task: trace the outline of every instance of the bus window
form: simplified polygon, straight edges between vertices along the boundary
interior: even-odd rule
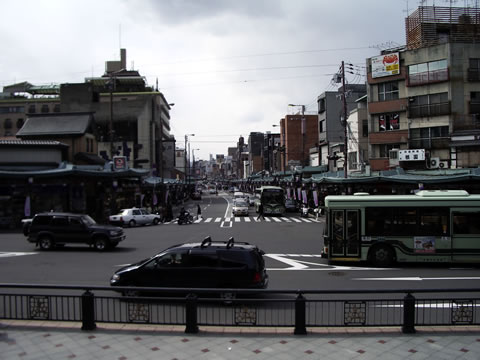
[[[473,234],[477,235],[480,234],[480,225],[479,221],[480,213],[465,213],[453,213],[453,233],[456,234],[468,235]]]
[[[395,211],[394,220],[395,225],[394,229],[395,235],[404,236],[413,236],[417,235],[417,210],[414,208],[399,208]]]
[[[444,236],[449,233],[449,219],[449,208],[420,208],[420,219],[419,234],[427,236]]]

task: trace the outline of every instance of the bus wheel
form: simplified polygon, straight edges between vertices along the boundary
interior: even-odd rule
[[[383,267],[391,266],[394,261],[394,254],[393,250],[390,246],[384,245],[380,245],[373,248],[370,255],[370,258],[374,266]]]

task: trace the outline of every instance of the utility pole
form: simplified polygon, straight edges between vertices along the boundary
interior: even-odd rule
[[[348,165],[348,137],[347,114],[347,103],[346,99],[345,78],[345,64],[343,60],[342,63],[342,89],[343,111],[344,117],[343,115],[344,137],[344,178],[348,177],[347,169]]]

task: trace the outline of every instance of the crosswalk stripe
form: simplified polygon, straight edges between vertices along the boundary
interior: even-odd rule
[[[266,223],[267,222],[271,222],[271,219],[269,218],[265,218]]]
[[[281,220],[275,217],[271,218],[276,222],[281,222]]]
[[[257,216],[250,217],[247,216],[243,217],[229,217],[221,218],[223,217],[211,218],[213,217],[196,219],[194,221],[195,224],[204,223],[209,223],[213,222],[218,223],[222,222],[229,223],[240,223],[244,222],[248,223],[255,222],[255,223],[266,222],[268,223],[273,222],[279,223],[284,222],[289,223],[293,222],[298,223],[323,223],[325,220],[321,218],[316,219],[316,218],[289,217],[268,217],[257,219]],[[165,225],[172,224],[177,224],[179,220],[175,219],[171,221],[164,223]]]
[[[284,217],[280,218],[286,222],[290,222],[292,221],[288,218]]]
[[[245,217],[245,222],[251,222],[251,221],[250,217]]]
[[[219,217],[218,216],[215,220],[215,223],[217,223],[221,221],[223,219]]]
[[[235,218],[235,222],[239,222],[242,220],[240,218],[236,217]]]
[[[205,223],[207,223],[211,222],[213,218],[207,218],[205,221]]]
[[[305,222],[310,223],[311,223],[311,220],[309,220],[305,218],[301,218],[299,219]]]
[[[293,220],[295,222],[299,223],[302,221],[300,219],[293,217],[295,218],[291,218],[291,220]]]

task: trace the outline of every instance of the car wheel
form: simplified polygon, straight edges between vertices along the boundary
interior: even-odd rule
[[[109,244],[108,240],[107,240],[103,238],[97,238],[94,242],[94,246],[96,250],[100,251],[104,251],[108,248]]]
[[[156,225],[160,224],[159,223],[159,219],[158,218],[154,218],[153,220],[153,224]]]
[[[133,220],[130,220],[128,224],[130,228],[131,227],[135,227],[136,225],[136,221],[132,219]]]
[[[394,261],[394,254],[393,250],[390,246],[384,245],[379,245],[372,250],[371,255],[371,259],[374,265],[380,267],[384,267],[391,266]]]
[[[49,250],[53,249],[54,245],[54,243],[52,239],[50,237],[46,236],[42,236],[38,241],[38,243],[41,249],[44,250]]]

